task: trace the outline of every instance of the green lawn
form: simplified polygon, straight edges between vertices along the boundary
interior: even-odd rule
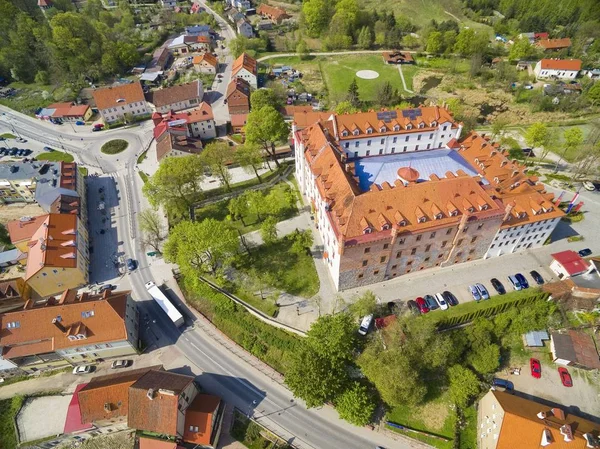
[[[14,431],[15,430],[14,421],[16,415],[20,409],[24,399],[22,396],[15,396],[9,399],[0,400],[0,449],[15,449],[17,446],[17,438]]]
[[[269,245],[263,245],[253,250],[251,256],[245,254],[239,258],[235,265],[237,269],[244,272],[252,268],[261,273],[265,273],[270,276],[269,283],[274,287],[290,294],[310,298],[319,292],[319,279],[312,256],[307,253],[297,254],[290,251],[293,242],[289,235],[274,243]]]
[[[66,162],[74,162],[74,157],[70,154],[58,151],[42,153],[36,156],[36,159],[40,161],[45,160],[53,162],[61,161]]]
[[[2,133],[4,134],[0,134],[0,137],[6,139],[15,139],[15,137],[17,137],[10,133]]]
[[[397,67],[385,64],[380,54],[363,54],[359,55],[351,55],[319,58],[323,77],[329,91],[329,96],[330,100],[337,102],[345,100],[350,85],[355,78],[357,82],[359,90],[359,96],[362,101],[377,101],[377,96],[378,88],[386,81],[390,82],[392,86],[400,92],[405,93]],[[356,72],[360,70],[373,70],[379,73],[379,78],[368,80],[356,77]]]
[[[266,217],[261,214],[261,221],[255,213],[248,212],[243,218],[243,220],[233,220],[229,219],[229,212],[228,205],[230,200],[225,200],[216,203],[210,204],[202,208],[196,210],[196,220],[200,220],[212,218],[218,221],[225,222],[234,229],[238,230],[243,234],[259,229],[262,221]],[[280,221],[296,216],[298,212],[296,206],[286,209],[282,215],[276,218]],[[266,196],[272,190],[285,190],[289,188],[288,183],[282,182],[277,184],[270,189],[266,189],[263,191]]]
[[[10,97],[0,99],[0,104],[4,105],[10,108],[29,115],[33,115],[37,109],[58,101],[53,98],[53,94],[55,90],[54,86],[39,85],[34,83],[28,84],[18,82],[14,82],[7,86],[17,89],[17,95]],[[45,95],[44,92],[51,94],[52,95]]]
[[[140,155],[137,159],[137,164],[141,164],[146,158],[147,156],[148,150],[147,150],[140,154]]]
[[[238,411],[234,411],[234,419],[231,431],[231,435],[249,449],[284,449],[291,448],[287,444],[252,421]]]
[[[113,155],[118,154],[124,151],[128,146],[128,141],[121,139],[113,139],[103,144],[101,148],[101,152],[106,154]]]

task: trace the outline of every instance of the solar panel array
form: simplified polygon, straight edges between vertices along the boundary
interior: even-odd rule
[[[380,111],[382,112],[377,112],[377,119],[383,121],[387,123],[392,121],[392,119],[396,119],[397,117],[397,112],[395,111]]]
[[[402,111],[402,113],[403,117],[408,118],[411,120],[415,120],[418,117],[422,116],[422,111],[419,109],[406,109]]]

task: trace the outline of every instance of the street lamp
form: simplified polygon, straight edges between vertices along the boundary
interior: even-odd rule
[[[12,117],[3,112],[2,115],[5,116],[6,116],[7,121],[10,126],[12,131],[20,138],[22,138],[22,137],[16,129],[12,121]]]

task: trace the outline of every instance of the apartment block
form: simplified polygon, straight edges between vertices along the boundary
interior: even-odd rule
[[[94,362],[100,360],[137,354],[139,321],[137,309],[128,291],[118,292],[106,291],[99,295],[92,295],[85,293],[78,295],[75,290],[65,290],[59,298],[52,298],[41,304],[27,301],[21,310],[0,314],[0,360],[30,373],[50,368]]]
[[[324,244],[324,257],[335,285],[341,290],[388,280],[412,272],[434,267],[441,267],[534,247],[546,234],[550,234],[563,213],[552,205],[552,196],[520,167],[483,136],[471,134],[461,141],[462,126],[454,121],[448,109],[433,106],[414,109],[337,115],[333,113],[310,114],[316,119],[311,126],[306,124],[308,114],[300,113],[292,127],[295,145],[296,175],[301,191],[309,200],[315,215],[315,222]],[[495,250],[507,231],[517,226],[524,234],[502,253]],[[523,186],[510,188],[518,178]]]

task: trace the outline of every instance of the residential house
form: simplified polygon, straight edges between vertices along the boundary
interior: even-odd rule
[[[384,52],[382,53],[385,64],[414,64],[415,62],[413,58],[411,53],[407,52],[397,51],[391,52]]]
[[[148,73],[159,72],[164,71],[168,66],[171,60],[171,53],[168,46],[172,43],[172,40],[167,40],[162,46],[155,50],[153,54],[152,59],[144,71]]]
[[[588,370],[596,370],[600,369],[600,356],[598,353],[597,346],[593,336],[585,332],[571,329],[566,332],[553,332],[551,335],[551,350],[553,362],[562,365],[575,367]]]
[[[160,3],[163,8],[168,9],[175,9],[177,6],[177,1],[175,0],[160,0]]]
[[[208,52],[212,51],[212,39],[210,36],[200,35],[191,35],[181,34],[181,35],[173,39],[168,46],[169,51],[174,55],[179,56],[191,53],[204,52]]]
[[[589,77],[591,79],[595,80],[600,79],[600,69],[595,68],[593,69],[589,69],[585,70],[585,76]]]
[[[197,138],[208,140],[216,137],[216,126],[212,109],[208,103],[203,102],[197,108],[178,113],[170,112],[164,115],[155,113],[152,118],[155,126],[154,131],[154,137],[158,140],[163,133],[168,131],[177,135]]]
[[[50,298],[46,303],[38,305],[29,300],[21,310],[0,314],[0,348],[2,359],[27,372],[34,372],[50,368],[87,363],[119,357],[125,357],[137,354],[139,321],[137,309],[128,291],[114,292],[107,290],[100,294],[78,293],[74,290],[65,290],[59,299]]]
[[[512,163],[497,147],[482,136],[472,133],[459,143],[462,127],[445,108],[433,106],[415,109],[375,111],[347,114],[301,112],[292,125],[296,163],[296,177],[301,191],[309,200],[315,213],[315,223],[324,243],[323,257],[336,288],[342,290],[384,281],[415,271],[465,262],[498,254],[489,253],[504,226],[527,226],[547,221],[542,230],[531,236],[518,249],[543,243],[541,235],[550,232],[564,214],[551,204],[552,197],[531,179],[523,175],[525,168]],[[320,120],[302,129],[297,124],[309,114]],[[516,181],[530,186],[514,192]],[[485,188],[482,179],[494,187],[495,191]]]
[[[239,114],[248,114],[250,110],[250,93],[251,95],[250,85],[247,81],[241,78],[233,78],[229,83],[226,94],[227,104],[230,115]]]
[[[83,219],[87,220],[86,188],[84,178],[78,169],[76,163],[39,161],[15,161],[13,162],[0,164],[0,201],[5,204],[24,202],[29,203],[36,203],[40,205],[42,211],[49,213],[56,213],[79,214]]]
[[[38,0],[37,3],[38,7],[44,11],[52,7],[53,5],[51,0]]]
[[[543,59],[538,61],[534,69],[535,76],[539,79],[546,79],[550,78],[571,80],[576,78],[582,66],[581,60],[577,59],[564,60],[558,59]]]
[[[44,120],[55,119],[59,119],[63,121],[73,122],[80,121],[86,122],[91,118],[92,114],[91,108],[87,105],[77,105],[71,102],[64,103],[55,103],[43,108],[36,112],[36,117]]]
[[[586,273],[592,269],[593,269],[593,265],[584,259],[577,253],[571,250],[566,250],[558,253],[550,254],[553,259],[550,265],[550,269],[561,279],[574,277]]]
[[[254,33],[252,25],[250,23],[246,18],[241,18],[243,19],[239,19],[236,23],[236,27],[238,34],[247,38],[252,38],[254,37]]]
[[[84,221],[74,214],[61,214],[51,213],[26,221],[22,219],[8,222],[7,227],[12,243],[20,250],[28,256],[24,280],[41,298],[56,294],[67,289],[80,287],[87,284],[89,280],[89,265],[88,234]]]
[[[557,51],[570,48],[572,43],[570,38],[555,39],[551,39],[545,38],[547,39],[541,39],[537,40],[535,45],[539,47],[545,51]]]
[[[251,87],[255,89],[257,88],[257,69],[258,65],[256,60],[245,53],[243,53],[233,62],[232,67],[232,73],[231,75],[232,79],[241,78],[248,82]]]
[[[245,135],[244,127],[246,126],[248,114],[244,113],[242,114],[230,114],[230,121],[232,129],[232,134],[238,134]]]
[[[126,422],[129,410],[129,388],[140,378],[151,370],[161,370],[163,365],[156,365],[147,367],[124,371],[111,374],[93,377],[84,387],[77,392],[82,423],[91,423],[98,427],[104,427],[112,424]]]
[[[190,14],[198,14],[205,11],[206,9],[200,5],[200,3],[193,2],[191,7],[190,10]]]
[[[212,35],[212,30],[210,26],[208,25],[194,25],[190,26],[186,26],[184,30],[185,30],[185,34],[189,36],[198,36],[211,37]]]
[[[196,71],[201,73],[216,74],[218,67],[218,61],[216,57],[210,53],[204,53],[204,54],[193,57],[193,66]]]
[[[218,443],[224,407],[219,397],[206,394],[200,394],[193,377],[164,371],[161,365],[126,372],[96,377],[86,386],[78,392],[82,422],[91,422],[99,426],[126,421],[130,428],[173,438],[204,448],[215,448]]]
[[[7,280],[0,280],[0,314],[8,312],[17,309],[22,308],[28,299],[30,299],[30,287],[26,285],[22,278],[15,278]]]
[[[232,7],[227,13],[227,16],[230,21],[235,24],[240,20],[245,19],[245,14],[241,12],[237,9]]]
[[[227,0],[227,1],[231,7],[241,11],[244,11],[252,8],[252,6],[250,0]]]
[[[518,38],[525,38],[531,43],[529,44],[533,44],[537,41],[542,40],[548,40],[550,35],[546,32],[535,33],[533,32],[529,32],[527,33],[523,33],[519,34]]]
[[[111,87],[96,89],[92,93],[96,106],[105,122],[109,124],[121,121],[131,121],[131,119],[142,119],[150,113],[148,106],[144,97],[144,93],[140,81],[136,82],[116,85]]]
[[[146,96],[148,104],[152,110],[161,113],[166,113],[170,111],[180,111],[198,106],[202,101],[204,93],[202,83],[199,79],[192,82],[155,90],[149,92]]]
[[[183,135],[178,135],[171,131],[170,132],[166,132],[157,139],[156,147],[157,161],[159,162],[166,157],[188,156],[194,154],[199,154],[202,150],[203,146],[201,140]]]
[[[271,6],[266,3],[261,3],[258,8],[257,12],[260,16],[269,20],[275,24],[281,24],[285,20],[291,17],[283,8]]]
[[[478,449],[538,449],[542,447],[579,449],[594,448],[600,447],[598,436],[600,429],[598,424],[568,413],[558,405],[554,407],[509,393],[491,389],[481,400],[478,405]]]

